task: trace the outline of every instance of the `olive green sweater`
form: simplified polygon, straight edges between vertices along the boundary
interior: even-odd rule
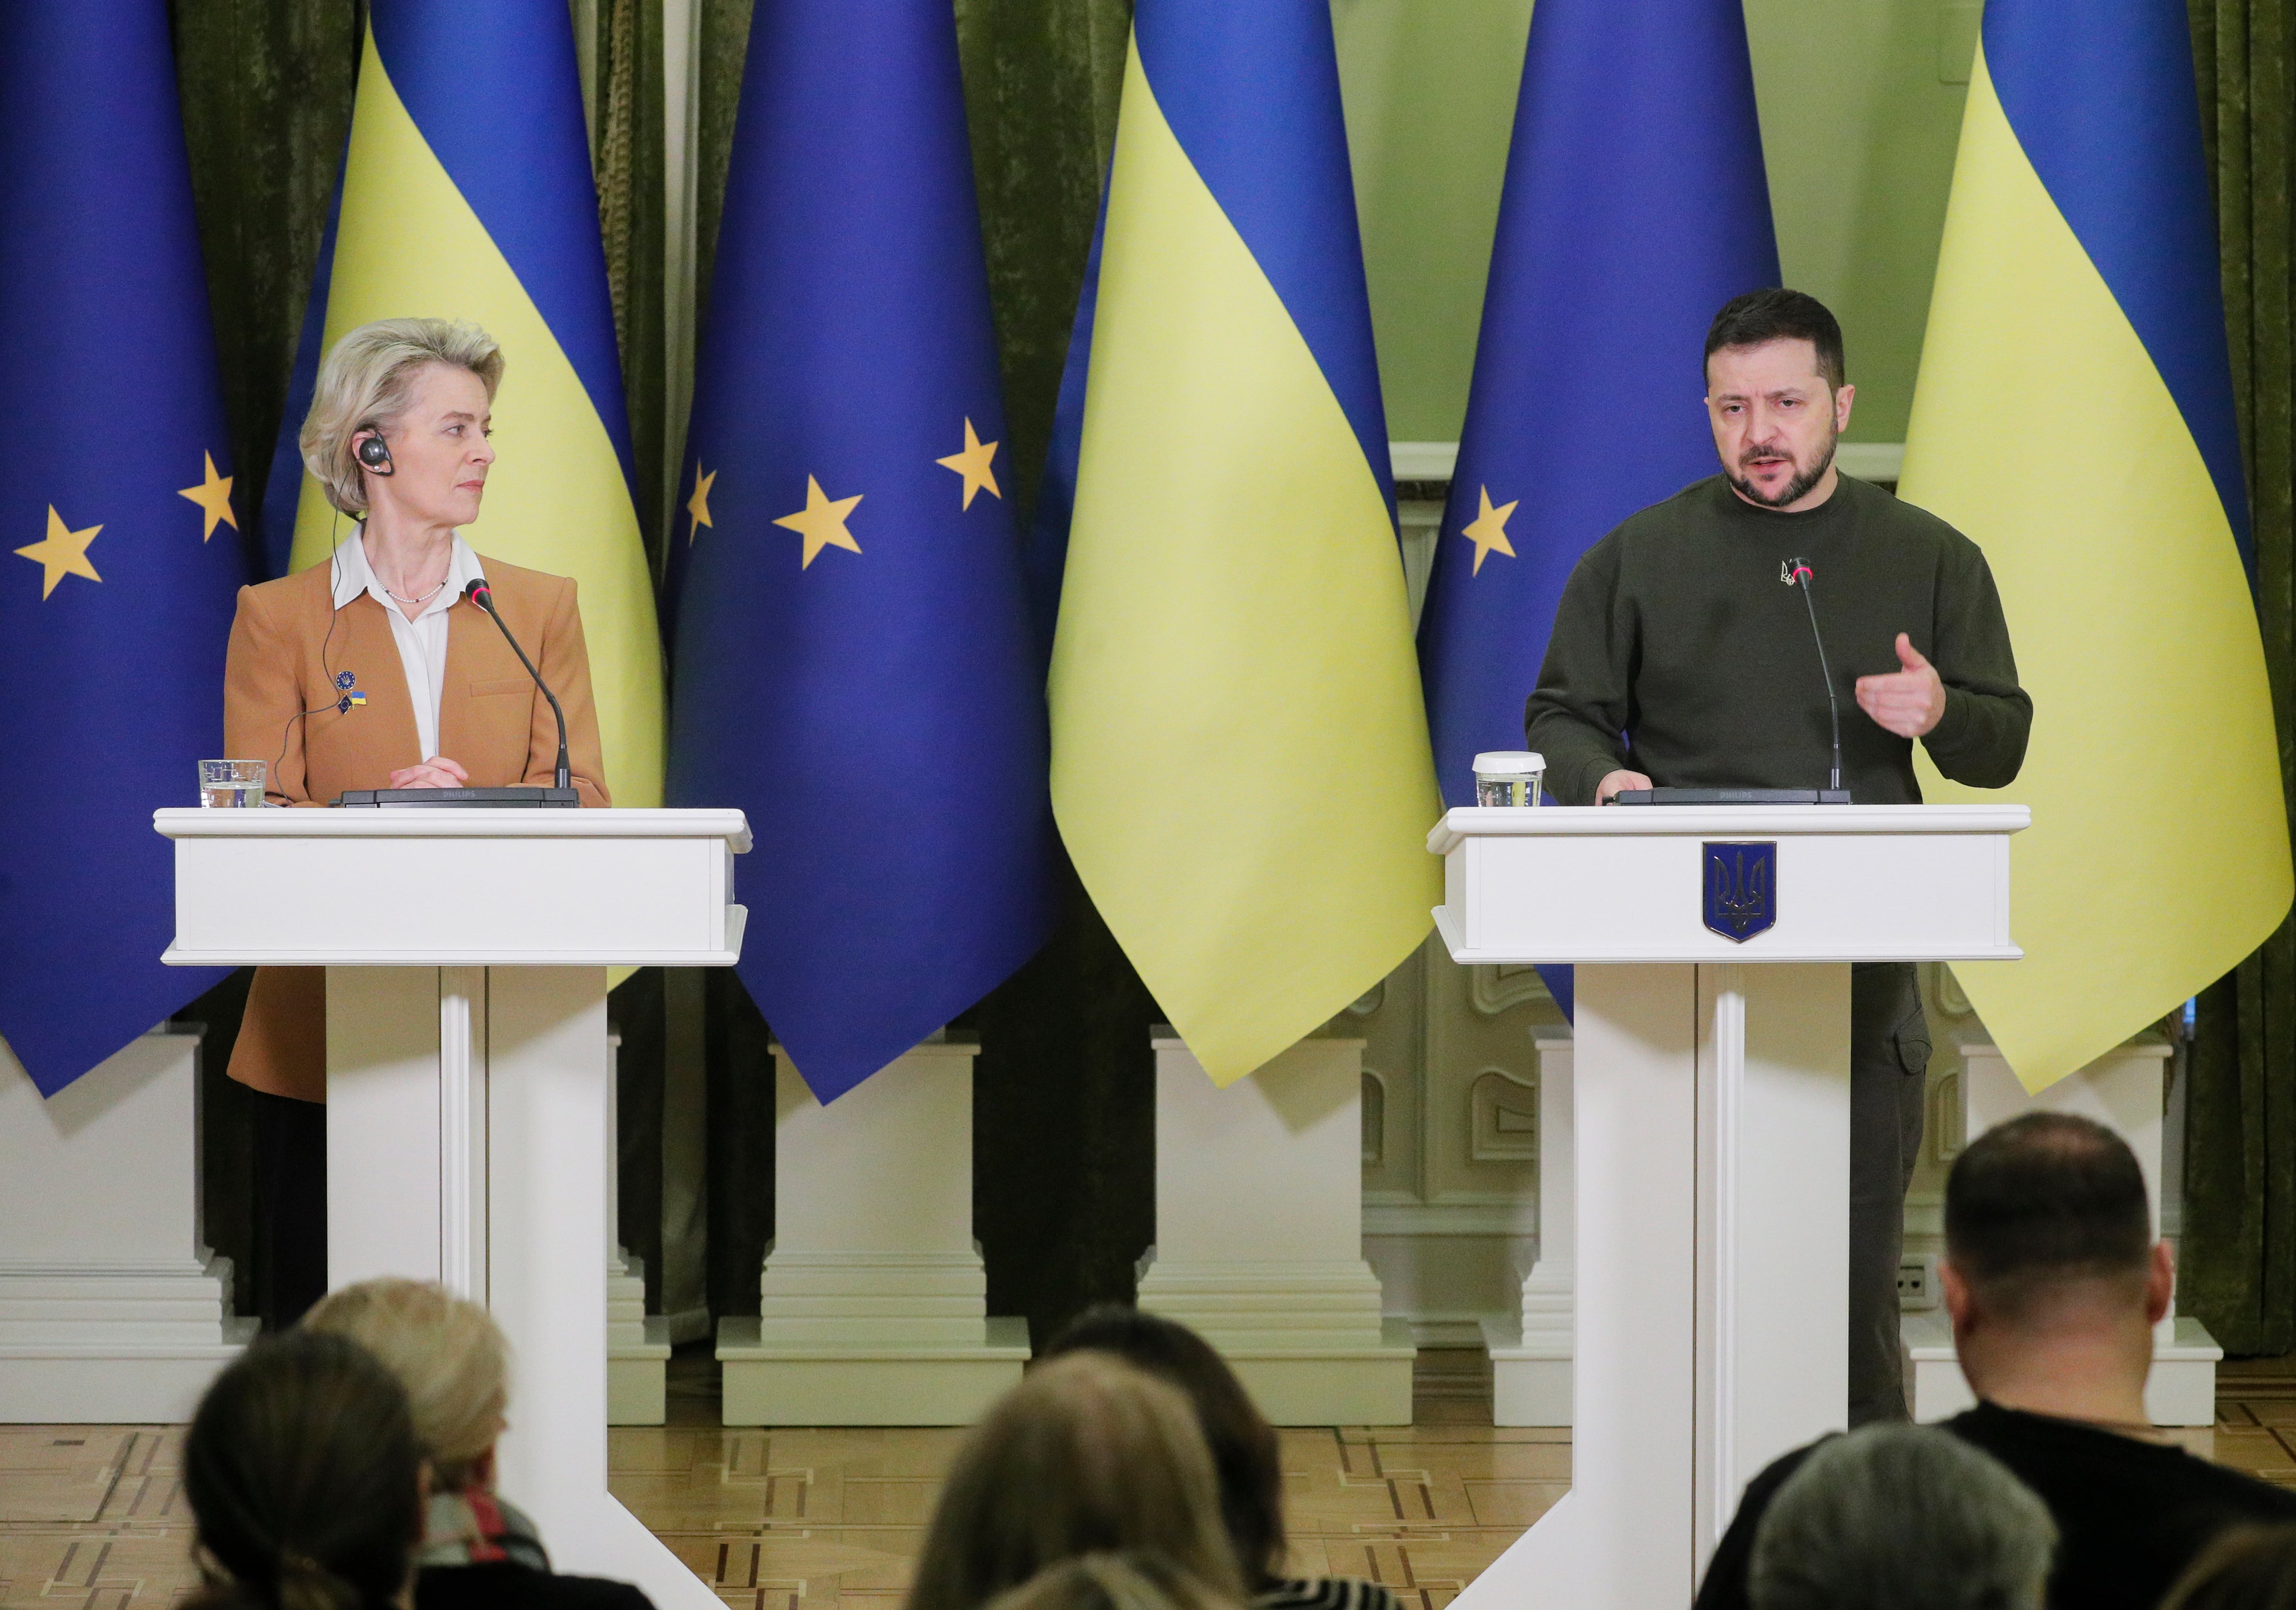
[[[1943,717],[1923,740],[1940,773],[1972,787],[2004,788],[2016,777],[2027,746],[2032,703],[2020,687],[1998,594],[1980,550],[1939,519],[1846,475],[1824,505],[1792,514],[1748,505],[1718,475],[1632,516],[1583,555],[1566,584],[1526,723],[1529,746],[1546,757],[1546,787],[1562,804],[1593,804],[1601,778],[1616,769],[1640,771],[1661,787],[1824,788],[1831,760],[1827,702],[1802,593],[1780,580],[1783,560],[1806,559],[1841,713],[1844,783],[1858,804],[1918,803],[1911,741],[1885,731],[1855,704],[1858,677],[1899,671],[1893,640],[1901,630],[1938,670],[1948,693]]]

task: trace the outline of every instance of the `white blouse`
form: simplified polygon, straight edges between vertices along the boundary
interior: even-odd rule
[[[334,551],[332,574],[333,606],[339,610],[365,593],[382,604],[400,657],[414,715],[422,759],[427,762],[438,756],[439,723],[448,642],[448,609],[460,601],[470,581],[484,578],[478,557],[459,535],[454,537],[449,567],[443,584],[412,621],[373,574],[365,553],[361,532],[354,531]]]

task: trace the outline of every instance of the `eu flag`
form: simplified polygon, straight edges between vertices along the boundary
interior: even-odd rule
[[[969,1006],[1036,951],[1049,931],[1053,906],[1045,703],[1023,596],[986,279],[962,98],[954,15],[946,0],[763,0],[754,12],[689,437],[684,513],[673,533],[674,678],[668,790],[672,805],[742,807],[757,845],[736,866],[750,916],[739,973],[811,1088],[824,1101],[852,1087]]]
[[[1701,396],[1700,355],[1711,316],[1733,296],[1780,282],[1741,0],[1542,0],[1533,12],[1465,423],[1420,627],[1420,650],[1436,764],[1447,805],[1472,805],[1474,754],[1522,746],[1525,699],[1537,682],[1562,589],[1581,554],[1628,516],[1718,469]],[[1541,969],[1568,1010],[1570,985],[1562,969]]]
[[[197,760],[218,756],[224,653],[237,587],[246,579],[163,0],[82,0],[82,4],[0,5],[0,367],[20,393],[0,461],[0,1034],[42,1091],[53,1094],[207,987],[216,975],[160,965],[174,928],[170,847],[152,828],[154,807],[197,802]]]

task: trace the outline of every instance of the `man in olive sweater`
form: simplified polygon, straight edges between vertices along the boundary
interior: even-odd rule
[[[1853,406],[1838,322],[1815,298],[1775,288],[1736,298],[1718,314],[1706,341],[1707,405],[1723,472],[1632,516],[1586,552],[1567,582],[1526,722],[1529,746],[1546,756],[1547,788],[1563,805],[1610,804],[1619,791],[1659,787],[1824,788],[1833,764],[1828,699],[1808,607],[1786,567],[1800,560],[1813,574],[1818,623],[1841,710],[1842,782],[1858,805],[1919,803],[1911,753],[1918,738],[1945,777],[1976,787],[2004,788],[2015,778],[2025,752],[2032,705],[2020,687],[1998,596],[1981,551],[1942,520],[1837,470],[1833,451]],[[1905,1418],[1896,1291],[1904,1199],[1921,1139],[1930,1036],[1912,965],[1889,962],[1852,968],[1849,1422]]]

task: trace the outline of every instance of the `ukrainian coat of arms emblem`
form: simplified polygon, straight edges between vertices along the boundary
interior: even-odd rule
[[[1742,943],[1772,928],[1776,920],[1776,846],[1774,841],[1755,842],[1706,842],[1702,858],[1704,924],[1709,929],[1734,943]]]

